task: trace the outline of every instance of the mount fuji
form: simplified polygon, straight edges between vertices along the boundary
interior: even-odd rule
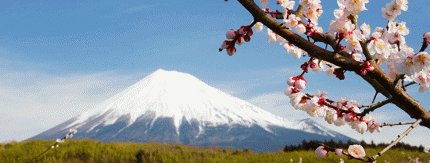
[[[253,151],[262,152],[279,150],[286,145],[298,145],[303,139],[312,140],[330,140],[341,141],[355,140],[317,124],[310,119],[306,119],[293,122],[274,115],[245,101],[216,89],[206,84],[192,75],[184,73],[159,69],[133,85],[101,103],[94,108],[84,113],[35,136],[29,139],[55,139],[60,138],[67,134],[70,129],[77,129],[78,133],[73,138],[87,138],[105,142],[121,141],[140,142],[147,142],[152,141],[190,145],[205,146],[214,145],[222,147],[233,147],[237,149],[248,148]]]

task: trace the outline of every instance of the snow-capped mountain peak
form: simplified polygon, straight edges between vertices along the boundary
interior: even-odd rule
[[[91,125],[87,133],[102,123],[104,126],[114,124],[121,117],[128,117],[128,122],[127,127],[133,124],[137,118],[144,116],[152,118],[151,129],[157,118],[164,117],[171,117],[178,133],[183,119],[189,122],[194,120],[199,122],[200,133],[205,126],[211,126],[239,124],[240,125],[249,126],[256,124],[271,132],[266,126],[271,125],[286,127],[290,127],[291,123],[287,120],[276,116],[245,101],[218,90],[206,84],[190,74],[174,71],[167,71],[159,69],[140,81],[121,92],[98,105],[92,110],[90,110],[77,117],[76,120],[65,128],[75,127],[76,128],[85,125]],[[91,121],[94,124],[87,124],[90,119],[96,119],[100,119],[95,122]]]
[[[245,101],[220,91],[208,85],[191,75],[184,73],[159,69],[133,85],[101,103],[94,108],[84,113],[35,136],[29,139],[56,139],[68,133],[69,129],[75,128],[79,131],[73,138],[81,138],[92,139],[104,142],[120,141],[143,142],[157,141],[157,142],[204,146],[214,145],[222,147],[247,148],[257,152],[276,151],[288,144],[296,144],[304,140],[321,140],[332,139],[346,141],[352,139],[320,126],[309,119],[295,122],[293,126],[290,121],[276,116]]]

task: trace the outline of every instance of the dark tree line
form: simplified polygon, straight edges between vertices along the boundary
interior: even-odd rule
[[[314,150],[319,147],[322,143],[327,146],[334,148],[341,148],[346,149],[351,145],[355,144],[359,144],[365,148],[383,148],[389,145],[389,143],[381,143],[375,144],[373,140],[372,140],[370,144],[368,144],[363,140],[360,142],[356,142],[349,140],[345,143],[341,141],[337,142],[336,142],[332,139],[329,141],[325,140],[324,142],[320,141],[312,140],[309,141],[303,140],[301,144],[299,145],[287,145],[283,148],[285,152],[301,150]],[[424,148],[425,149],[422,145],[418,146],[413,146],[409,144],[402,142],[397,143],[392,149],[401,149],[411,151],[415,151],[424,152]]]

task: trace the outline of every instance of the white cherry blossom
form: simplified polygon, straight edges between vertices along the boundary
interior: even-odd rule
[[[364,158],[365,154],[366,155],[364,150],[362,146],[360,145],[350,145],[348,149],[348,153],[352,156],[356,158]]]
[[[368,124],[368,130],[371,134],[372,133],[376,130],[378,132],[382,131],[381,130],[381,126],[380,128],[381,125],[379,123],[375,123],[372,119],[372,121],[369,121]]]
[[[413,64],[418,64],[416,65],[423,68],[420,69],[424,68],[424,65],[426,65],[430,64],[430,55],[426,52],[422,51],[424,52],[420,52],[414,55],[412,59]]]
[[[300,34],[304,34],[306,31],[306,27],[302,24],[301,23],[299,24],[294,28],[297,33]]]
[[[402,22],[397,24],[398,26],[399,33],[403,35],[404,36],[409,34],[409,28],[406,27],[406,22]]]
[[[295,9],[293,8],[295,4],[295,1],[284,0],[280,1],[282,2],[281,5],[282,7],[290,10],[291,10]]]
[[[333,109],[329,109],[327,112],[326,117],[325,115],[325,120],[330,124],[332,124],[336,119],[337,121],[337,111]]]
[[[274,43],[277,41],[277,34],[273,32],[273,31],[268,28],[268,34],[269,38],[268,42],[273,44]]]
[[[362,33],[365,37],[369,37],[370,33],[370,26],[365,23],[364,23],[360,26],[360,31],[361,29]]]
[[[391,15],[395,15],[397,16],[401,14],[401,6],[398,5],[395,1],[391,1],[391,2],[386,4],[386,8],[388,13]]]
[[[419,93],[423,93],[424,92],[428,89],[430,88],[430,72],[428,71],[421,71],[419,72],[414,75],[415,77],[414,76],[414,81],[420,85],[419,92]]]
[[[356,131],[362,134],[366,131],[367,131],[368,127],[368,125],[363,121],[358,121],[358,124],[356,128]]]
[[[261,32],[262,30],[264,25],[260,22],[258,22],[254,25],[254,29],[255,28],[257,32]]]
[[[386,8],[382,8],[382,17],[388,19],[390,21],[392,21],[398,16],[390,13],[389,12]]]
[[[396,0],[397,5],[401,7],[399,8],[404,11],[407,11],[408,9],[408,5],[407,7],[408,1],[409,0]]]
[[[369,42],[368,47],[368,48],[370,55],[375,56],[375,58],[380,59],[388,59],[390,52],[388,46],[389,46],[388,43],[381,39],[373,39]]]
[[[368,0],[349,0],[347,1],[346,2],[346,8],[350,13],[355,15],[361,11],[366,10],[368,10],[365,7],[365,3],[367,3],[370,1]]]
[[[298,23],[301,19],[300,17],[296,17],[296,15],[294,14],[290,14],[288,17],[288,19],[284,19],[284,23],[286,27],[290,27],[288,28],[294,27],[298,25]]]

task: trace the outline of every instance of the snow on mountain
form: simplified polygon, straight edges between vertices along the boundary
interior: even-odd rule
[[[173,117],[177,134],[183,118],[189,122],[194,119],[200,122],[200,130],[205,126],[216,126],[224,124],[232,125],[233,124],[238,124],[246,126],[250,126],[256,124],[269,131],[267,125],[275,125],[279,126],[290,127],[291,123],[287,120],[276,116],[245,101],[220,91],[208,85],[191,75],[180,72],[158,69],[158,70],[118,94],[98,105],[95,109],[88,111],[77,117],[77,120],[65,127],[66,128],[73,126],[77,128],[86,124],[90,118],[96,118],[104,115],[104,118],[92,124],[90,129],[84,132],[89,132],[100,124],[107,125],[113,124],[123,115],[129,116],[127,127],[133,124],[137,118],[149,113],[155,116],[151,124],[151,129],[156,119],[160,117]]]
[[[190,74],[159,69],[135,84],[101,103],[94,108],[86,112],[35,136],[29,139],[56,139],[64,136],[71,128],[79,130],[73,137],[95,139],[103,142],[120,141],[143,142],[155,141],[162,142],[170,142],[201,146],[216,145],[222,147],[248,148],[257,152],[276,151],[288,144],[296,144],[304,139],[315,140],[321,140],[332,139],[345,141],[352,139],[325,128],[317,124],[310,119],[293,123],[283,118],[274,115],[248,102],[220,91],[206,84]]]

